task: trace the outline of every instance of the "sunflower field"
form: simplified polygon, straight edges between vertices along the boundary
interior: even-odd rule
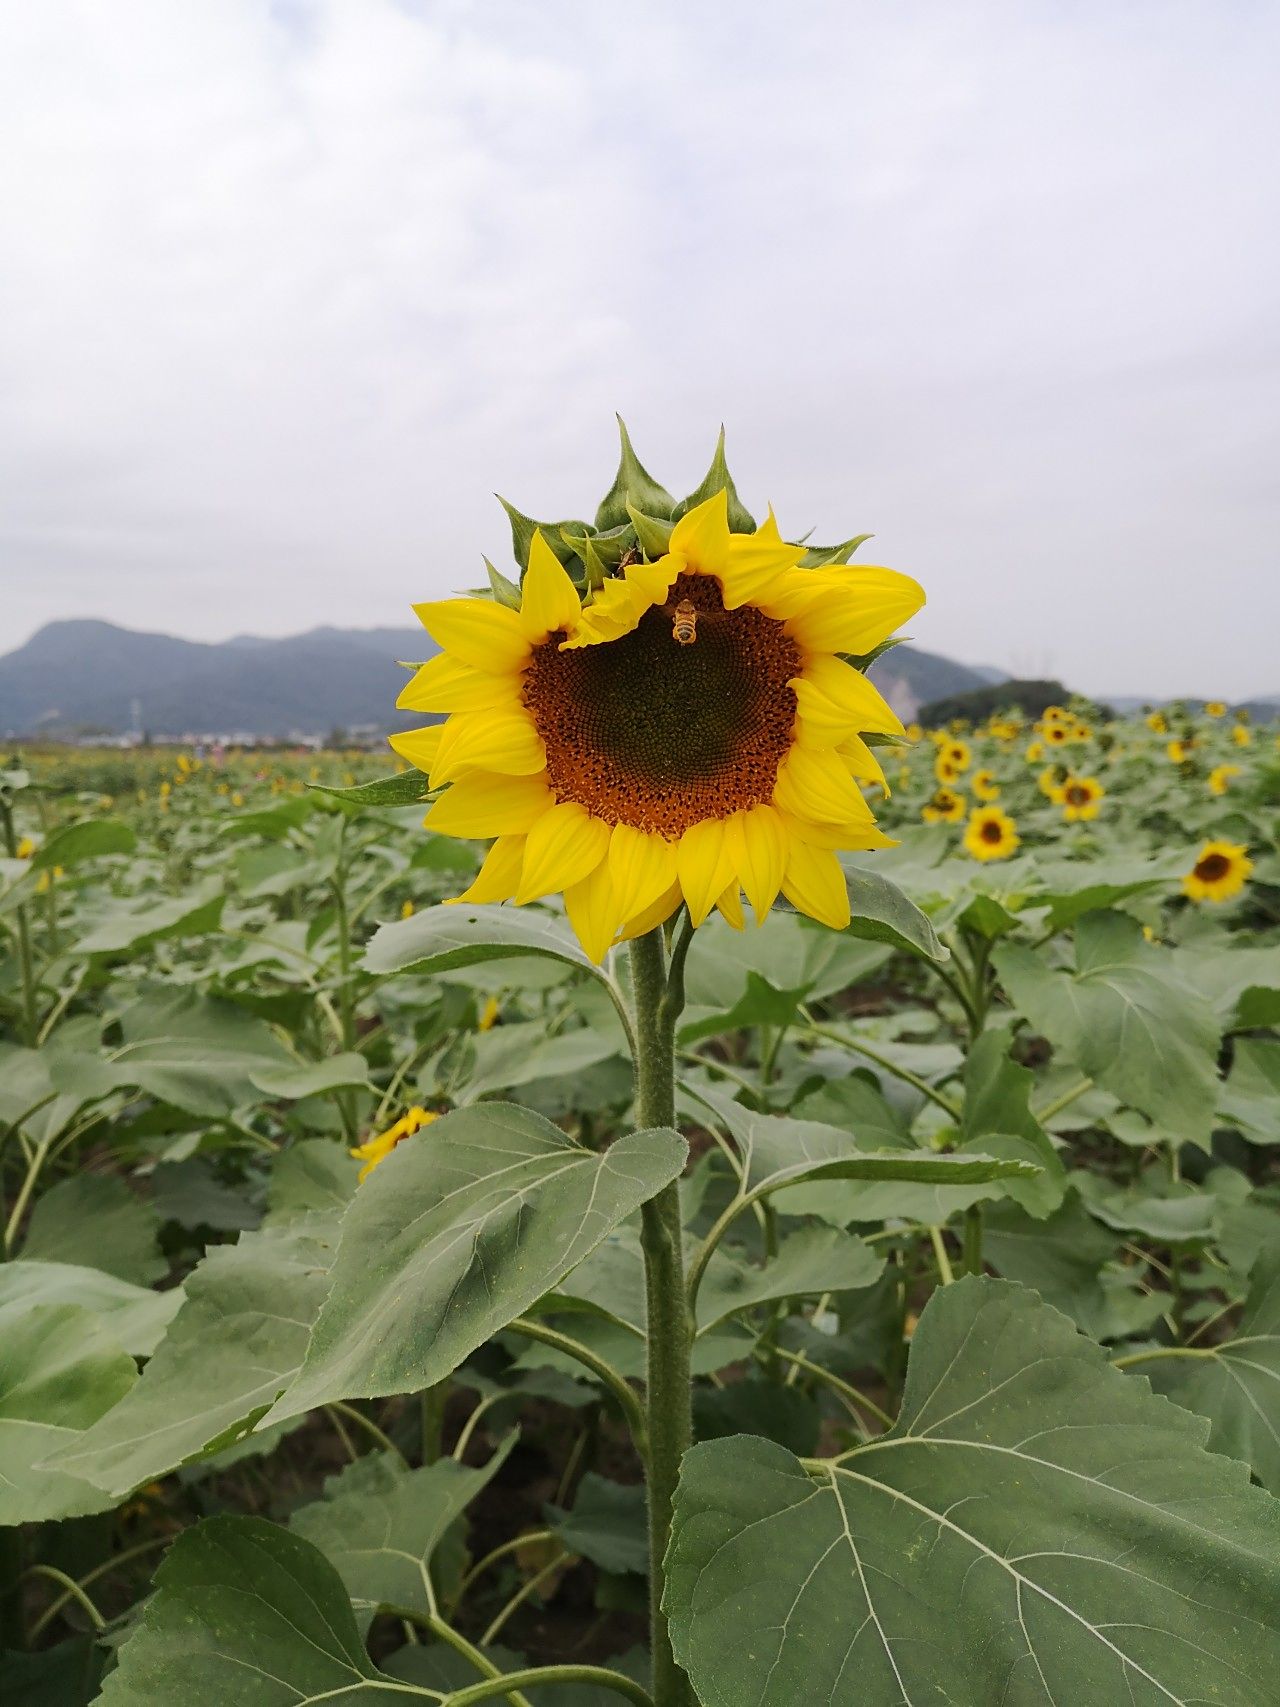
[[[1280,1697],[1280,753],[1275,729],[1199,703],[1121,720],[1084,703],[905,733],[873,687],[875,653],[915,605],[909,579],[795,546],[745,515],[726,475],[675,506],[624,448],[623,483],[592,525],[514,523],[523,583],[494,572],[493,597],[421,607],[442,652],[411,679],[403,704],[447,719],[393,740],[399,756],[17,752],[0,775],[0,1702],[35,1707],[504,1702],[523,1707],[894,1707],[895,1703],[1261,1706]]]

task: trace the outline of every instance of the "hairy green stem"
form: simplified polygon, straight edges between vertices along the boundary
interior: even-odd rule
[[[675,1660],[663,1605],[664,1563],[681,1460],[691,1443],[691,1317],[685,1294],[682,1226],[677,1182],[672,1182],[642,1207],[642,1236],[647,1298],[647,1361],[648,1503],[650,1562],[650,1602],[654,1700],[657,1707],[687,1707],[691,1696],[687,1678]],[[631,964],[635,1011],[636,1117],[641,1128],[675,1127],[674,1033],[683,1000],[683,964],[691,932],[684,928],[673,947],[669,974],[665,964],[663,932],[658,929],[631,942]]]

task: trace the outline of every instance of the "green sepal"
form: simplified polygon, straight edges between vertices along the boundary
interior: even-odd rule
[[[673,523],[650,516],[628,502],[627,509],[638,542],[646,557],[651,560],[656,560],[668,552]]]
[[[658,515],[665,519],[672,517],[676,501],[647,471],[636,455],[623,419],[617,416],[622,452],[613,484],[598,508],[595,520],[597,529],[606,530],[625,524],[628,518],[628,500],[647,514]]]
[[[488,558],[484,556],[492,597],[496,603],[518,611],[521,606],[521,592],[518,585],[500,572]]]
[[[850,558],[863,543],[875,535],[869,533],[862,533],[834,546],[809,548],[801,560],[800,567],[809,568],[846,564]]]
[[[431,793],[426,774],[415,770],[405,772],[348,787],[338,788],[320,784],[308,784],[309,791],[332,797],[343,804],[354,807],[400,807],[425,801]]]
[[[571,529],[580,532],[592,531],[586,521],[569,519],[559,522],[539,522],[519,511],[499,494],[495,494],[506,512],[511,526],[513,555],[522,572],[527,570],[533,536],[536,531],[541,530],[544,540],[561,563],[568,566],[577,553],[562,538],[562,530]]]
[[[597,551],[589,535],[582,535],[578,543],[580,556],[585,570],[585,588],[593,592],[603,586],[608,572],[605,562]]]
[[[589,551],[604,569],[616,569],[629,549],[635,546],[635,533],[628,521],[602,532],[585,531],[576,524],[564,524],[561,530],[561,539],[586,564],[590,564]]]
[[[721,426],[714,455],[709,470],[700,485],[673,510],[672,519],[677,520],[694,507],[706,501],[722,490],[726,492],[729,530],[735,533],[750,533],[756,530],[756,522],[742,503],[728,469],[724,454],[725,432]]]
[[[849,664],[860,671],[865,671],[879,658],[893,648],[904,643],[905,637],[892,637],[883,641],[864,655],[843,655]]]

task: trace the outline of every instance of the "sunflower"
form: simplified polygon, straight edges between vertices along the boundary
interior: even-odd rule
[[[941,747],[940,762],[944,760],[959,774],[966,770],[971,762],[971,750],[966,742],[956,739],[950,739]]]
[[[695,926],[715,907],[740,926],[742,889],[760,923],[781,892],[797,909],[837,929],[850,921],[847,885],[835,850],[892,846],[878,829],[856,782],[885,782],[863,734],[903,734],[902,724],[869,680],[841,656],[868,654],[924,602],[918,583],[891,570],[839,564],[801,569],[804,548],[785,543],[772,516],[753,533],[730,533],[725,489],[681,516],[657,561],[633,560],[588,592],[586,603],[539,530],[532,534],[519,609],[474,597],[424,604],[416,612],[443,652],[419,669],[397,702],[408,709],[449,713],[445,723],[391,738],[394,749],[445,791],[426,814],[428,829],[461,838],[496,838],[463,901],[524,903],[563,891],[568,918],[588,954],[599,962],[613,943],[653,929],[685,905]]]
[[[1050,746],[1062,746],[1068,744],[1073,738],[1073,725],[1063,721],[1044,722],[1042,733],[1042,740]]]
[[[1172,763],[1177,764],[1187,763],[1198,746],[1197,738],[1189,735],[1171,740],[1167,745],[1166,750],[1167,756]]]
[[[1227,900],[1240,892],[1253,868],[1244,845],[1231,843],[1224,840],[1210,840],[1204,844],[1191,871],[1183,877],[1183,892],[1193,900],[1216,902]]]
[[[1059,764],[1053,764],[1043,768],[1037,776],[1037,785],[1041,793],[1051,800],[1055,800],[1060,786],[1065,777],[1065,767]]]
[[[1225,702],[1217,700],[1204,703],[1204,713],[1208,718],[1219,719],[1226,715],[1228,707]]]
[[[1207,778],[1207,786],[1214,795],[1221,796],[1227,792],[1232,778],[1241,774],[1241,766],[1224,763],[1212,769]]]
[[[964,797],[947,787],[939,787],[922,808],[922,815],[926,822],[956,822],[963,818],[966,811]]]
[[[1158,711],[1153,711],[1146,716],[1146,724],[1151,731],[1158,735],[1168,734],[1168,724],[1164,714]]]
[[[1232,740],[1238,746],[1243,747],[1251,744],[1253,737],[1251,729],[1244,722],[1236,722],[1232,727]]]
[[[349,1153],[363,1162],[357,1181],[361,1184],[399,1143],[440,1117],[437,1113],[414,1106],[404,1116],[385,1132],[370,1138],[360,1145],[351,1149]]]
[[[948,785],[958,780],[961,773],[961,768],[956,766],[945,748],[940,750],[935,760],[934,769],[936,780],[944,785]]]
[[[980,769],[974,773],[971,782],[973,793],[978,800],[985,802],[995,800],[999,795],[1000,789],[992,771],[988,769]]]
[[[1096,778],[1068,776],[1054,791],[1052,798],[1063,807],[1064,818],[1068,823],[1097,818],[1105,791]]]
[[[964,848],[972,857],[981,861],[1005,859],[1014,853],[1020,842],[1014,820],[998,807],[985,806],[975,810],[970,816],[963,839]]]
[[[15,850],[15,857],[20,860],[26,860],[32,858],[36,851],[36,844],[33,839],[25,835],[18,843]]]
[[[1039,764],[1044,756],[1044,745],[1042,741],[1037,739],[1029,743],[1025,755],[1028,764]]]

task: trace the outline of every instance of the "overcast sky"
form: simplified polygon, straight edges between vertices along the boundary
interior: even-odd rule
[[[959,659],[1061,677],[1086,692],[1280,693],[1280,174],[1280,7],[1268,0],[877,3],[869,0],[389,4],[389,0],[0,0],[0,652],[51,619],[85,614],[197,638],[405,621],[410,602],[476,583],[481,557],[508,549],[494,489],[541,515],[587,514],[613,475],[617,408],[653,471],[678,494],[701,479],[722,419],[739,488],[757,512],[772,499],[785,532],[832,539],[874,530],[863,557],[911,571],[930,592],[913,638]]]

